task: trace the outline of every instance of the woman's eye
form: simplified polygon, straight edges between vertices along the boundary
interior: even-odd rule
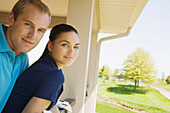
[[[69,46],[66,44],[62,44],[62,46]]]
[[[74,46],[74,48],[79,49],[79,46]]]

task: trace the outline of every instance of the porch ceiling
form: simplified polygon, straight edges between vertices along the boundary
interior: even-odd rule
[[[93,25],[93,30],[101,32],[109,33],[113,33],[118,34],[126,32],[128,27],[132,27],[136,21],[141,12],[146,4],[148,0],[95,0],[94,18]],[[69,0],[41,0],[48,5],[51,11],[52,15],[55,19],[52,20],[52,24],[61,23],[66,22],[67,13],[68,5]],[[12,10],[11,9],[16,2],[18,0],[0,0],[0,12],[9,12]],[[59,20],[59,22],[57,22],[55,21]]]
[[[128,27],[132,27],[136,21],[137,19],[144,7],[147,2],[147,0],[100,0],[100,5],[99,3],[100,11],[100,30],[98,31],[102,32],[113,33],[117,34],[122,33],[127,31]]]

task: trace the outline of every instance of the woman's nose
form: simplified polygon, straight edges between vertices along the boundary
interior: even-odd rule
[[[68,52],[70,54],[72,54],[74,52],[74,48],[73,47],[69,47]]]

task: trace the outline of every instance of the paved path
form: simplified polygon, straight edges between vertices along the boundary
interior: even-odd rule
[[[156,87],[150,86],[152,88],[157,90],[163,95],[170,100],[170,92],[169,92],[166,90],[165,89]]]

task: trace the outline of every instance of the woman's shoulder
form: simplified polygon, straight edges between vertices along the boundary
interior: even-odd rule
[[[35,70],[43,70],[41,71],[46,70],[58,70],[58,68],[54,61],[48,56],[47,56],[43,58],[41,58],[37,61],[31,66],[30,65],[30,69]]]
[[[54,63],[52,59],[48,58],[43,58],[41,59],[40,59],[37,61],[26,70],[23,74],[23,76],[35,76],[33,77],[39,80],[45,80],[49,81],[47,80],[54,81],[59,80],[64,82],[64,76],[62,72],[63,71],[58,69],[56,64]]]

